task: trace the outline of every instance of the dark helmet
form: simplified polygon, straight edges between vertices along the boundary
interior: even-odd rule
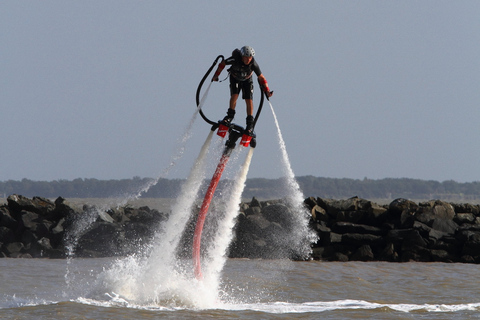
[[[254,57],[255,53],[254,49],[252,47],[248,46],[244,46],[240,49],[242,56],[253,57]]]

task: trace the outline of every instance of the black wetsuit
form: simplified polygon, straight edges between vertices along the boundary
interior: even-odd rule
[[[253,82],[252,77],[253,71],[257,76],[261,75],[261,71],[257,63],[253,57],[249,65],[245,65],[242,60],[242,56],[240,50],[235,49],[230,57],[225,60],[225,65],[232,65],[228,70],[230,74],[230,89],[231,95],[238,94],[242,91],[242,99],[253,99]]]

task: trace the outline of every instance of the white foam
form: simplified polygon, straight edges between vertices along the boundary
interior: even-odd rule
[[[227,304],[223,306],[226,310],[244,311],[249,310],[270,313],[276,313],[280,314],[289,313],[316,313],[328,311],[349,310],[368,310],[384,308],[388,308],[394,310],[408,313],[414,311],[439,312],[476,311],[480,309],[480,303],[454,304],[450,305],[446,304],[384,304],[371,302],[360,300],[339,300],[335,301],[330,301],[308,302],[298,303],[280,302],[245,304]]]
[[[111,300],[103,301],[83,298],[79,298],[74,301],[80,303],[106,307],[125,307],[139,309],[170,311],[187,310],[214,310],[237,311],[253,311],[274,314],[291,314],[314,313],[319,313],[331,311],[354,310],[371,310],[387,308],[391,310],[407,313],[420,311],[436,313],[451,313],[465,311],[480,311],[480,302],[475,303],[455,304],[398,304],[378,303],[359,300],[348,300],[324,301],[296,303],[276,301],[272,302],[241,304],[222,303],[218,301],[206,308],[198,307],[176,306],[168,306],[159,304],[141,305],[133,304],[117,296],[111,296]]]

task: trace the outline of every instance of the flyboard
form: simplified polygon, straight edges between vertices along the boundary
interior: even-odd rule
[[[199,112],[201,116],[208,124],[212,125],[211,131],[217,130],[217,135],[224,138],[228,135],[224,150],[207,190],[198,215],[193,240],[193,256],[194,274],[197,280],[203,280],[201,268],[201,256],[200,252],[201,244],[201,238],[205,220],[210,204],[223,172],[227,164],[231,154],[235,147],[237,142],[241,137],[240,145],[247,147],[256,148],[256,136],[253,130],[250,134],[242,127],[233,123],[227,125],[221,121],[216,122],[209,119],[200,108]],[[196,94],[196,101],[197,107],[200,107],[200,92],[204,82],[219,60],[223,61],[224,57],[220,55],[215,60],[204,76],[199,84]],[[262,92],[258,109],[254,119],[253,126],[255,128],[256,123],[261,112],[264,100],[264,95]]]

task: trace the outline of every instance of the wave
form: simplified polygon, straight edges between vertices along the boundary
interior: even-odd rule
[[[283,302],[277,302],[258,304],[233,305],[229,306],[230,310],[242,311],[247,310],[257,311],[269,313],[304,313],[346,310],[353,310],[391,309],[395,311],[408,312],[416,311],[437,312],[475,311],[480,310],[480,303],[456,304],[449,305],[445,304],[384,304],[371,302],[360,300],[336,300],[338,301],[293,303]]]
[[[317,313],[329,311],[354,310],[363,310],[388,309],[407,313],[412,312],[440,312],[444,313],[464,311],[480,311],[480,302],[475,303],[455,304],[406,304],[378,303],[359,300],[343,300],[329,301],[307,302],[294,303],[290,302],[271,302],[238,304],[218,302],[215,306],[209,309],[195,308],[189,308],[177,306],[159,305],[134,305],[114,294],[115,295],[107,295],[113,298],[109,301],[102,301],[83,298],[79,298],[74,302],[104,307],[123,307],[155,311],[170,311],[189,310],[200,311],[204,310],[231,311],[252,311],[277,314],[300,313]]]
[[[122,319],[147,319],[158,318],[167,319],[190,318],[236,318],[240,317],[246,319],[276,319],[280,316],[285,317],[319,318],[324,317],[331,319],[347,319],[353,311],[357,316],[361,315],[370,318],[381,313],[383,319],[389,313],[394,318],[398,318],[398,314],[408,314],[415,317],[419,313],[426,319],[463,319],[471,312],[480,312],[480,303],[450,304],[413,304],[379,303],[360,300],[349,300],[302,302],[283,302],[229,303],[219,302],[210,308],[201,308],[193,306],[180,305],[171,301],[158,301],[154,304],[141,305],[132,303],[114,294],[105,294],[105,300],[80,297],[66,301],[16,301],[17,303],[9,304],[0,306],[0,319],[30,319],[49,320],[71,318],[89,318],[103,320],[115,318]],[[329,315],[322,316],[323,312]]]

